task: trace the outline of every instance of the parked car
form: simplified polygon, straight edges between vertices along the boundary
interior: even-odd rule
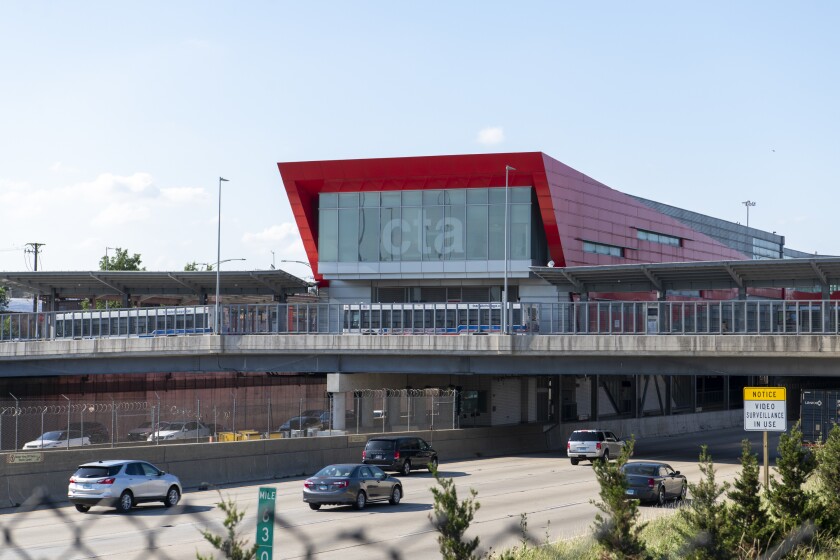
[[[625,443],[622,439],[616,436],[613,432],[602,430],[576,430],[571,434],[567,443],[567,455],[570,459],[572,465],[577,465],[580,460],[603,460],[607,461],[612,457],[617,457],[621,452]]]
[[[127,441],[146,441],[151,434],[157,431],[161,431],[166,430],[170,422],[161,422],[156,425],[152,422],[146,421],[135,428],[129,431],[126,437]]]
[[[324,429],[327,429],[333,427],[332,421],[332,417],[331,412],[325,411],[318,417]],[[352,427],[355,428],[356,424],[356,416],[353,411],[347,410],[344,415],[345,417],[345,427],[348,428]]]
[[[89,437],[91,444],[98,444],[109,443],[111,440],[108,429],[102,423],[91,421],[85,421],[83,422],[73,422],[69,424],[69,429],[72,431],[78,431],[82,433],[83,437]]]
[[[662,506],[669,499],[683,500],[686,496],[688,487],[686,477],[666,463],[649,461],[643,462],[632,461],[625,464],[622,469],[628,484],[626,495],[644,502],[654,502]]]
[[[311,428],[322,428],[322,422],[318,416],[296,416],[289,419],[278,428],[278,431],[283,432],[289,432],[292,430],[305,430]]]
[[[389,476],[376,466],[360,464],[338,464],[325,467],[304,482],[303,500],[312,510],[318,510],[323,505],[333,505],[352,504],[355,509],[363,509],[368,502],[387,501],[393,505],[398,505],[403,495],[403,489],[399,480]]]
[[[159,431],[155,431],[149,435],[148,441],[156,441],[161,440],[165,441],[174,440],[184,440],[208,437],[211,433],[208,427],[199,421],[178,421],[174,422],[170,422],[166,428]]]
[[[90,438],[82,436],[81,432],[74,430],[69,431],[65,430],[56,430],[43,433],[39,438],[26,443],[22,446],[24,450],[46,449],[68,447],[78,447],[92,444]],[[69,434],[69,443],[68,440],[68,432]]]
[[[386,470],[394,470],[408,476],[412,469],[425,468],[431,469],[437,467],[438,461],[438,454],[429,444],[419,437],[409,436],[383,436],[369,439],[362,453],[362,463],[376,465]]]
[[[101,505],[115,508],[123,514],[139,503],[160,501],[167,507],[171,507],[179,503],[182,493],[182,485],[176,476],[163,471],[148,462],[131,460],[108,460],[81,464],[70,479],[68,489],[68,498],[79,512],[88,512],[91,506]]]

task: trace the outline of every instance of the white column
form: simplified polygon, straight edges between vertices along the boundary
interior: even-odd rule
[[[332,412],[331,410],[332,423],[331,428],[337,430],[346,430],[345,422],[346,400],[347,392],[340,392],[338,393],[332,393]]]

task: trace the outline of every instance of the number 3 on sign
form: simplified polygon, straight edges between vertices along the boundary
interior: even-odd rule
[[[269,530],[267,527],[262,527],[261,530],[262,535],[261,536],[261,541],[264,543],[268,542],[270,537]]]

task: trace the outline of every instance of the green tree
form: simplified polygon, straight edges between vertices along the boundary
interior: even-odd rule
[[[840,496],[840,425],[835,424],[829,433],[825,443],[817,452],[817,462],[815,473],[817,478],[821,509],[821,528],[836,534],[840,531],[840,504],[838,504],[838,496]]]
[[[184,267],[184,271],[200,271],[199,266],[203,265],[194,261],[187,263]],[[204,264],[204,271],[213,271],[213,265],[209,264]]]
[[[454,483],[451,478],[441,478],[436,467],[431,467],[432,472],[440,488],[434,487],[430,488],[434,499],[434,509],[429,518],[438,533],[438,541],[443,560],[472,560],[478,557],[473,555],[479,544],[479,537],[465,541],[464,535],[473,519],[475,513],[480,507],[480,503],[475,500],[477,493],[474,489],[470,489],[470,497],[463,501],[459,501]]]
[[[771,480],[768,495],[770,510],[781,533],[786,533],[802,525],[806,521],[814,518],[814,507],[815,497],[812,492],[804,490],[803,486],[813,472],[816,466],[814,455],[802,445],[802,433],[798,421],[788,433],[783,433],[780,437],[776,466],[779,479],[775,477]]]
[[[231,499],[225,500],[220,497],[221,501],[216,504],[226,515],[223,524],[227,533],[223,536],[216,535],[206,529],[201,531],[202,536],[216,549],[223,553],[225,559],[234,560],[250,560],[256,558],[257,545],[248,545],[247,540],[239,538],[237,534],[237,527],[244,517],[245,512],[237,509],[235,502]],[[203,556],[197,552],[197,560],[213,560],[213,556]]]
[[[141,255],[137,253],[130,257],[128,255],[128,251],[118,247],[115,250],[115,255],[110,257],[106,256],[99,260],[99,269],[111,271],[144,271],[146,267],[140,268],[141,259]]]
[[[5,310],[9,302],[9,298],[6,291],[6,287],[0,286],[0,311]]]
[[[749,439],[742,439],[741,471],[734,482],[731,490],[727,495],[730,501],[729,512],[729,540],[738,550],[740,558],[755,558],[767,547],[770,536],[767,529],[767,513],[761,497],[760,471],[757,456],[752,453]]]
[[[628,485],[623,469],[633,451],[635,441],[631,437],[614,462],[606,461],[594,461],[593,467],[600,489],[600,502],[591,501],[601,512],[596,515],[594,525],[596,541],[609,557],[628,560],[645,559],[650,557],[640,536],[645,524],[638,524],[638,500],[628,499],[626,494]]]
[[[692,498],[688,506],[680,510],[680,514],[685,522],[686,527],[680,531],[686,540],[685,558],[697,560],[720,560],[733,558],[726,538],[728,533],[726,504],[718,500],[729,488],[728,483],[718,484],[715,479],[715,469],[707,446],[703,444],[699,458],[699,467],[703,477],[698,484],[688,483]]]

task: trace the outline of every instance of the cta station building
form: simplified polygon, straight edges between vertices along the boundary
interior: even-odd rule
[[[520,304],[618,300],[629,301],[709,300],[792,297],[785,289],[748,288],[725,289],[699,281],[690,289],[668,290],[645,266],[666,263],[751,261],[761,259],[807,258],[813,255],[787,248],[783,236],[620,192],[540,152],[529,152],[278,163],[279,170],[322,298],[331,303],[368,305],[463,304],[507,301]],[[626,375],[592,375],[586,371],[531,375],[523,364],[492,375],[453,374],[432,370],[419,374],[382,373],[329,375],[328,388],[335,396],[366,388],[399,387],[458,387],[470,402],[462,422],[479,425],[542,421],[579,421],[741,408],[741,388],[750,382],[748,376],[731,377],[698,371],[691,375],[649,375],[644,371],[628,371]],[[662,289],[624,290],[619,273],[593,290],[575,278],[581,270],[619,271],[627,265]]]

